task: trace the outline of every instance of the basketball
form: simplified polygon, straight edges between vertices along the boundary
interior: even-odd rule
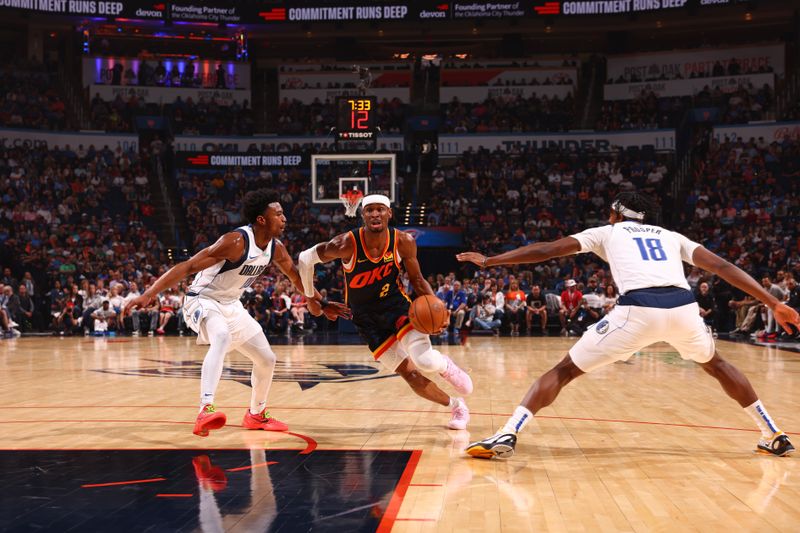
[[[409,310],[409,318],[414,328],[426,334],[431,334],[439,330],[442,323],[447,315],[447,311],[444,304],[440,299],[433,295],[424,295],[415,299],[412,303]]]

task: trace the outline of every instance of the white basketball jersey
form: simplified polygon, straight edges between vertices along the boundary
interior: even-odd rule
[[[693,265],[692,254],[699,244],[678,233],[656,226],[627,221],[590,229],[571,236],[579,241],[581,248],[579,253],[592,252],[609,263],[613,277],[619,289],[620,294],[642,288],[675,286],[690,290],[684,274],[683,261]]]
[[[188,296],[196,295],[210,298],[221,303],[227,303],[239,300],[244,290],[255,282],[267,269],[272,259],[275,245],[275,239],[270,240],[265,249],[258,248],[255,242],[255,237],[250,225],[237,228],[235,231],[241,233],[245,240],[245,249],[241,258],[235,262],[224,260],[197,273],[188,291]]]

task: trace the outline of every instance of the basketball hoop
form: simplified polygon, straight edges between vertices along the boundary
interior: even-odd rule
[[[351,218],[355,218],[360,203],[364,196],[363,192],[357,189],[345,190],[341,195],[340,198],[345,207],[345,215]]]

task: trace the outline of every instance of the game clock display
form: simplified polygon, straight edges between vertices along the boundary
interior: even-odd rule
[[[377,98],[373,96],[339,96],[337,100],[337,137],[341,140],[369,140],[374,139],[376,131]]]

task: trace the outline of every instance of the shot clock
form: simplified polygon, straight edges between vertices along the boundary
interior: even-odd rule
[[[375,139],[377,116],[377,99],[373,96],[338,96],[337,101],[337,140],[364,140],[369,141]]]

